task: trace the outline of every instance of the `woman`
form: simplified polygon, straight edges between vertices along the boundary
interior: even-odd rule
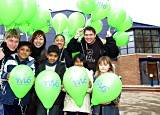
[[[43,31],[39,30],[38,30],[33,33],[30,43],[31,41],[32,51],[31,56],[35,59],[36,63],[35,61],[35,67],[36,71],[37,71],[39,64],[42,63],[42,62],[45,58],[45,54],[46,48],[45,50],[46,40],[45,33]],[[34,115],[36,114],[37,104],[37,98],[38,98],[35,93],[34,88],[32,88],[33,92],[32,95],[32,99],[30,103],[30,107],[29,105],[27,112],[27,115]]]
[[[67,68],[68,67],[74,66],[73,65],[72,57],[71,52],[70,54],[64,46],[65,46],[65,37],[61,34],[57,34],[54,39],[54,44],[58,46],[60,50],[60,54],[59,59],[60,61],[65,62]]]

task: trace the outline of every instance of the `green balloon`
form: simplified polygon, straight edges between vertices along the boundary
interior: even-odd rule
[[[47,26],[49,26],[51,19],[51,15],[49,11],[50,10],[47,10],[39,8],[38,10],[32,19],[29,20],[29,23],[32,27],[33,28],[37,30],[42,27]]]
[[[9,78],[9,84],[16,97],[20,99],[24,97],[28,92],[31,88],[33,84],[35,79],[34,74],[32,70],[29,66],[25,65],[16,65],[18,66],[14,67],[10,73]]]
[[[68,24],[68,19],[66,15],[62,13],[59,13],[55,15],[52,20],[52,23],[51,23],[56,32],[56,34],[61,34],[67,26]]]
[[[118,46],[126,46],[128,44],[129,40],[129,36],[127,32],[116,32],[113,36],[114,40],[115,39],[117,47]]]
[[[40,28],[40,30],[41,30],[46,33],[48,33],[50,31],[50,27],[46,25],[46,26]]]
[[[75,102],[77,105],[77,106],[81,107],[83,103],[83,101],[87,91],[89,83],[89,78],[86,70],[85,69],[85,68],[77,66],[73,66],[71,67],[66,71],[64,75],[63,80],[64,87],[67,92]]]
[[[91,101],[92,105],[97,105],[113,101],[115,99],[119,96],[122,90],[122,83],[120,79],[116,74],[112,73],[107,73],[100,75],[95,81],[93,87],[93,89]]]
[[[80,10],[85,14],[91,14],[92,11],[96,8],[96,4],[95,0],[78,0],[77,2],[77,6],[79,9]]]
[[[15,23],[19,24],[23,23],[27,23],[25,22],[27,21],[36,13],[37,7],[36,0],[22,0],[22,8],[23,6],[21,14],[19,16],[15,21]]]
[[[64,37],[65,35],[65,47],[67,47],[67,45],[74,36],[71,36],[69,33],[68,27],[67,30],[66,28],[63,32]]]
[[[111,6],[108,0],[96,0],[97,8],[95,8],[95,9],[91,14],[91,19],[94,21],[102,19],[108,16],[111,8]]]
[[[18,17],[20,14],[22,10],[22,0],[0,0],[0,15],[1,13],[0,19],[2,23],[2,24],[6,25],[10,25],[11,23],[15,23],[14,22]]]
[[[115,9],[111,8],[110,12],[107,19],[108,20],[108,24],[113,27],[117,28],[121,23],[123,23],[126,17],[126,13],[125,10],[121,9]]]
[[[35,81],[35,90],[38,97],[46,109],[48,110],[52,107],[58,96],[61,90],[61,81],[59,75],[57,73],[50,70],[45,70],[41,72],[40,72],[37,77]]]
[[[76,32],[79,28],[83,28],[85,24],[85,19],[84,15],[79,12],[75,12],[73,13],[69,16],[68,23],[68,27],[69,33],[72,37],[73,36],[77,33]]]
[[[23,32],[25,33],[29,31],[30,29],[30,28],[29,24],[21,24],[20,26],[19,24],[19,29]]]
[[[123,23],[120,24],[117,28],[117,30],[122,32],[125,31],[126,31],[132,27],[133,23],[133,22],[130,16],[126,16],[126,18]]]
[[[97,34],[101,32],[103,27],[103,24],[101,20],[97,20],[95,21],[91,21],[91,22],[90,26],[94,28],[95,29]]]
[[[11,29],[17,28],[15,23],[11,23],[13,24],[7,25],[5,27],[6,32],[7,31]]]

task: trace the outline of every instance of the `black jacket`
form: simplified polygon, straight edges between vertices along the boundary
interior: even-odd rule
[[[60,77],[62,83],[63,80],[63,76],[66,70],[65,63],[61,63],[60,61],[58,62],[57,62],[55,70],[55,71]],[[65,93],[61,91],[59,95],[54,104],[55,105],[61,105],[62,108],[63,106],[64,99],[65,97]],[[42,71],[46,69],[45,67],[46,65],[46,61],[45,61],[41,64],[40,64],[36,72],[36,76]]]
[[[104,56],[108,56],[113,59],[117,57],[119,53],[119,50],[114,39],[112,37],[108,37],[106,38],[106,42],[104,45],[98,36],[96,36],[96,41],[92,44],[87,44],[84,39],[83,37],[80,43],[79,41],[78,43],[77,39],[72,38],[68,44],[67,46],[67,50],[70,52],[78,52],[78,51],[83,54],[86,60],[85,67],[89,69],[89,70],[93,70],[95,73],[96,67],[97,62],[99,58],[99,57]]]
[[[61,61],[65,63],[66,65],[66,67],[70,67],[73,66],[72,54],[69,52],[68,52],[66,48],[62,49],[60,52],[59,61]]]
[[[0,60],[0,69],[2,64],[2,60],[5,62],[7,58],[12,54],[13,54],[17,52],[17,50],[14,51],[12,51],[7,47],[6,43],[4,42],[1,44],[1,46],[3,48],[3,51],[5,56],[2,60]],[[4,59],[4,60],[3,59]]]

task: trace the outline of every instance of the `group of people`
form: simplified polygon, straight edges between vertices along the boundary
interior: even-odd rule
[[[2,73],[0,82],[1,86],[0,99],[0,105],[3,106],[3,115],[46,115],[46,110],[41,102],[36,95],[33,87],[28,93],[22,100],[20,105],[18,100],[12,91],[10,87],[8,82],[7,82],[9,78],[9,74],[13,68],[17,65],[23,64],[28,65],[32,69],[35,74],[35,78],[42,70],[51,70],[56,72],[60,77],[61,81],[63,81],[63,76],[67,68],[74,66],[78,66],[86,68],[89,75],[89,85],[88,90],[84,99],[83,105],[80,107],[77,106],[74,101],[66,92],[62,85],[62,89],[58,97],[49,112],[49,115],[92,115],[90,114],[97,115],[119,115],[118,104],[118,98],[110,103],[103,103],[97,106],[91,108],[90,99],[92,91],[93,83],[96,78],[102,74],[108,72],[113,72],[113,66],[110,58],[116,58],[119,53],[118,47],[117,47],[114,39],[110,36],[105,38],[105,43],[102,42],[100,38],[96,34],[96,30],[92,27],[88,26],[83,29],[78,30],[74,38],[72,38],[65,49],[65,37],[61,34],[56,35],[54,39],[53,44],[49,46],[46,51],[46,40],[45,33],[40,30],[34,32],[30,41],[20,41],[20,36],[18,32],[14,29],[9,30],[5,35],[5,39],[1,46],[0,52],[1,68]],[[78,38],[83,34],[84,36],[79,43]],[[79,52],[76,56],[72,57],[72,53]]]

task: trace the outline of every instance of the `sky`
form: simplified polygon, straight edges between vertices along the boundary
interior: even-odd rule
[[[160,0],[109,0],[112,4],[114,7],[118,7],[124,9],[129,16],[131,16],[134,22],[139,22],[141,23],[153,25],[160,26]],[[77,0],[48,0],[48,1],[45,5],[54,11],[63,10],[78,10],[76,4]],[[43,0],[44,1],[46,2],[47,1]],[[43,4],[44,6],[44,3],[42,3]]]

